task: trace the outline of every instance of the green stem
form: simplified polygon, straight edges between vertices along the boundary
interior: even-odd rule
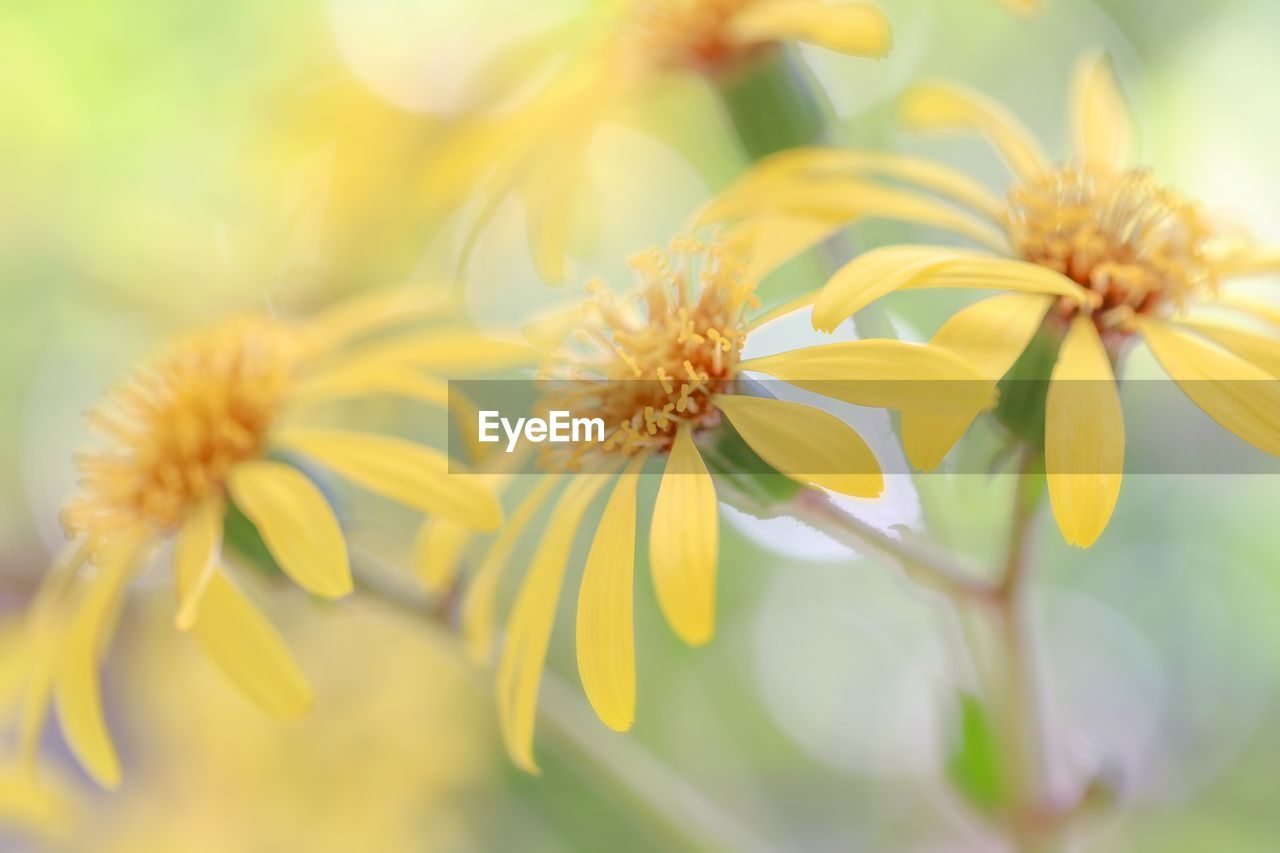
[[[764,851],[772,848],[764,836],[733,815],[635,741],[606,730],[577,691],[550,669],[543,673],[539,698],[539,724],[561,747],[584,758],[606,782],[622,790],[642,804],[648,817],[689,850]],[[448,609],[399,573],[363,550],[352,548],[352,571],[359,594],[444,633],[456,642],[456,633],[449,623]],[[492,688],[492,680],[476,667],[467,667],[477,688],[488,693]]]

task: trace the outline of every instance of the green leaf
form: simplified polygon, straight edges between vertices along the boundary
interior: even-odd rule
[[[997,811],[1007,804],[1009,791],[999,741],[990,711],[980,698],[972,694],[961,692],[958,697],[958,717],[954,722],[950,736],[950,748],[946,768],[948,778],[960,794],[978,811],[989,814]]]

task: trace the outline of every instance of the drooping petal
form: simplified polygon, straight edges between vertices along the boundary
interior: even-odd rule
[[[1114,510],[1122,482],[1125,441],[1123,413],[1109,358],[1090,316],[1077,315],[1064,341],[1050,381],[1046,405],[1045,461],[1049,496],[1058,525],[1068,544],[1089,548],[1103,532]]]
[[[912,87],[901,96],[898,105],[899,120],[907,129],[925,131],[972,130],[984,135],[1020,179],[1033,179],[1049,169],[1050,162],[1034,135],[1006,108],[974,90],[953,83],[937,83]]]
[[[892,35],[889,22],[883,11],[872,5],[860,3],[842,3],[830,4],[816,0],[765,0],[749,4],[731,17],[731,33],[737,40],[748,42],[799,40],[850,55],[879,58],[888,53],[892,43]]]
[[[1083,304],[1090,299],[1089,293],[1067,277],[1042,266],[1012,259],[996,258],[976,252],[937,246],[889,246],[865,252],[843,266],[824,287],[815,305],[813,316],[814,327],[823,331],[833,331],[838,324],[880,297],[896,290],[934,287],[994,289],[1065,296]]]
[[[718,557],[718,511],[714,484],[702,458],[693,442],[690,428],[683,424],[678,430],[658,490],[650,530],[650,554],[651,570],[660,608],[675,633],[690,646],[703,645],[711,639],[714,629],[716,573]]]
[[[973,367],[982,378],[993,385],[1007,372],[1031,341],[1052,302],[1052,296],[1014,293],[987,298],[967,307],[953,315],[941,326],[930,341],[931,345],[954,353]],[[912,464],[925,471],[933,470],[968,429],[981,409],[951,413],[910,408],[903,411],[901,423],[904,448]]]
[[[1073,76],[1071,98],[1071,121],[1077,157],[1088,167],[1104,171],[1114,171],[1125,168],[1132,160],[1136,147],[1136,125],[1125,98],[1116,81],[1112,61],[1106,53],[1096,52],[1082,57],[1076,64]]]
[[[1280,378],[1280,338],[1262,334],[1223,323],[1202,319],[1185,319],[1176,321],[1176,325],[1191,329],[1207,337],[1241,358],[1255,365],[1275,377]]]
[[[498,710],[504,742],[514,763],[531,774],[539,772],[532,751],[538,692],[566,565],[576,532],[591,501],[604,483],[605,476],[588,474],[576,477],[562,494],[553,511],[544,534],[531,560],[529,569],[515,601],[499,661],[497,677]]]
[[[188,630],[195,624],[200,603],[208,583],[215,571],[221,546],[223,527],[224,503],[220,495],[207,499],[197,506],[180,528],[174,550],[175,588],[178,592],[178,608],[174,623],[179,630]]]
[[[309,403],[383,394],[402,397],[445,407],[450,399],[446,382],[422,374],[402,365],[373,362],[355,362],[348,364],[340,364],[302,379],[290,394],[291,401]]]
[[[275,440],[278,446],[301,452],[369,490],[428,514],[439,514],[484,531],[494,530],[501,523],[501,506],[482,479],[473,474],[449,472],[448,458],[437,451],[406,440],[387,436],[336,430],[295,428],[281,431]]]
[[[780,214],[763,214],[746,221],[729,233],[727,244],[735,254],[748,259],[746,278],[752,281],[762,280],[783,264],[817,245],[841,229],[844,225],[823,219]]]
[[[272,556],[287,575],[311,594],[328,598],[342,597],[352,591],[352,583],[345,540],[337,518],[319,489],[303,474],[294,467],[278,462],[262,460],[242,463],[233,467],[228,480],[229,491],[236,506],[253,522]]]
[[[1269,302],[1243,295],[1231,294],[1225,294],[1209,304],[1235,309],[1272,325],[1280,329],[1280,304]]]
[[[498,582],[519,538],[560,480],[556,476],[541,478],[531,492],[523,498],[509,520],[501,529],[485,554],[467,592],[463,613],[463,632],[469,654],[479,664],[489,664],[492,652]]]
[[[1212,265],[1216,273],[1222,277],[1230,277],[1254,275],[1280,272],[1280,246],[1247,244],[1229,244],[1225,246],[1210,247],[1209,252]]]
[[[1232,353],[1158,320],[1139,317],[1139,329],[1155,357],[1188,397],[1222,426],[1246,441],[1272,454],[1280,455],[1280,381],[1265,371]]]
[[[594,116],[585,121],[578,120],[574,126],[563,131],[554,150],[531,177],[525,192],[527,237],[534,265],[543,281],[552,285],[564,285],[573,204],[584,175],[586,155],[597,121]]]
[[[994,390],[972,366],[961,357],[943,348],[893,340],[868,339],[842,342],[786,351],[740,363],[743,370],[761,372],[810,391],[857,405],[898,410],[922,410],[960,414],[988,407],[995,402]]]
[[[79,762],[98,783],[107,788],[117,788],[121,775],[119,761],[103,716],[99,670],[100,654],[132,568],[137,548],[136,544],[131,542],[112,545],[101,558],[100,575],[92,580],[69,624],[59,650],[54,679],[54,696],[58,719],[68,745]]]
[[[235,687],[248,699],[267,713],[282,719],[293,719],[302,715],[310,706],[312,699],[311,688],[296,661],[276,631],[256,607],[219,571],[209,579],[192,633],[202,650]]]
[[[875,456],[861,436],[832,414],[800,403],[735,395],[717,395],[712,401],[726,416],[748,445],[773,468],[799,482],[811,484],[855,497],[877,497],[884,489],[884,479]]]
[[[636,519],[636,489],[644,457],[638,455],[619,478],[607,503],[588,555],[579,591],[576,625],[576,643],[579,672],[585,692],[593,708],[604,723],[619,732],[629,729],[634,719],[636,695],[635,649],[633,616]]]
[[[437,593],[443,592],[451,587],[458,575],[462,553],[475,536],[474,530],[452,519],[436,516],[426,519],[420,528],[413,547],[412,565],[415,574],[428,590]]]

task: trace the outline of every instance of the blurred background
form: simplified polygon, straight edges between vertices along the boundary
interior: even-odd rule
[[[187,638],[171,630],[165,578],[142,583],[106,667],[108,716],[121,746],[126,783],[114,796],[95,792],[51,733],[47,751],[85,800],[63,838],[3,832],[3,849],[218,850],[652,850],[691,843],[659,806],[637,798],[625,779],[659,767],[696,786],[765,848],[948,851],[1000,849],[948,790],[941,772],[951,704],[972,678],[945,610],[883,570],[797,528],[780,532],[738,517],[723,531],[717,640],[704,650],[683,648],[660,620],[648,578],[637,572],[639,707],[634,731],[617,736],[586,715],[576,738],[539,730],[540,779],[518,774],[501,754],[486,674],[469,669],[449,637],[404,615],[354,603],[321,610],[296,597],[276,596],[268,607],[318,689],[313,714],[293,728],[260,716],[210,674]],[[82,415],[112,379],[168,335],[241,310],[302,310],[375,285],[442,286],[452,280],[458,232],[433,218],[423,164],[482,64],[542,28],[587,12],[591,0],[354,0],[202,3],[51,1],[0,6],[0,171],[0,614],[13,622],[61,541],[56,510],[73,485],[70,451],[86,441]],[[1280,584],[1274,526],[1280,484],[1268,476],[1130,476],[1108,533],[1087,554],[1067,549],[1049,525],[1040,525],[1043,564],[1034,604],[1055,784],[1068,791],[1100,770],[1119,787],[1121,803],[1080,827],[1080,850],[1272,851],[1280,834],[1274,769],[1280,765]],[[882,0],[896,31],[893,55],[877,62],[802,50],[837,112],[839,142],[937,155],[1003,186],[1000,164],[976,142],[904,139],[891,127],[889,100],[922,75],[959,78],[1007,102],[1057,155],[1066,153],[1064,100],[1072,59],[1089,46],[1110,50],[1143,130],[1143,157],[1169,182],[1274,241],[1280,240],[1279,6],[1268,0],[1048,0],[1045,15],[1022,21],[989,0]],[[675,234],[692,211],[746,165],[707,84],[692,78],[666,83],[625,122],[603,128],[590,152],[589,228],[575,240],[567,290],[542,286],[528,257],[519,200],[504,205],[480,239],[466,280],[466,309],[481,325],[510,326],[574,298],[592,274],[625,285],[625,256]],[[922,477],[888,514],[978,558],[991,557],[1004,531],[1007,483],[1001,477]],[[893,299],[892,320],[904,338],[925,338],[962,296]],[[549,661],[579,703],[572,641],[573,595],[565,595]],[[855,231],[859,245],[917,235],[909,227],[870,223]],[[580,752],[581,737],[600,743],[605,765]],[[1129,438],[1161,445],[1161,431],[1150,424]],[[1153,374],[1149,355],[1133,353],[1133,375]],[[768,294],[815,285],[790,277]]]

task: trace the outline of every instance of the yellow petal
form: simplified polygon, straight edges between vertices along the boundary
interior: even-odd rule
[[[301,472],[289,465],[266,460],[242,463],[233,467],[228,480],[229,491],[236,506],[253,522],[272,556],[287,575],[307,591],[322,597],[335,598],[348,594],[352,589],[345,539],[331,507],[316,486]]]
[[[882,152],[820,146],[804,146],[778,152],[760,160],[744,175],[704,207],[694,219],[694,229],[729,220],[741,219],[775,207],[779,190],[810,188],[836,181],[877,176],[912,184],[949,199],[998,222],[1003,214],[1004,204],[981,184],[963,173],[944,165],[914,156]]]
[[[1280,328],[1280,305],[1247,296],[1232,294],[1226,294],[1214,300],[1209,304],[1235,309],[1270,324]]]
[[[976,252],[936,246],[888,246],[865,252],[843,266],[823,288],[815,304],[813,322],[815,329],[830,332],[840,323],[880,297],[897,290],[935,287],[994,289],[1065,296],[1081,304],[1091,299],[1089,293],[1067,277],[1039,265],[1005,258],[996,258]]]
[[[330,349],[393,325],[442,314],[452,306],[446,287],[416,285],[410,287],[387,289],[343,301],[313,317],[305,325],[310,340],[322,349]]]
[[[788,351],[742,362],[742,370],[761,372],[810,391],[857,405],[898,410],[920,409],[957,414],[990,406],[996,400],[993,389],[974,368],[959,356],[942,348],[892,340],[869,339],[836,343]]]
[[[871,450],[855,431],[832,414],[803,404],[780,400],[734,395],[715,395],[713,404],[723,412],[748,445],[774,469],[801,483],[811,484],[855,497],[877,497],[883,492],[884,482],[880,467]]]
[[[578,665],[584,690],[593,708],[604,723],[617,731],[626,731],[634,721],[636,692],[635,650],[633,616],[633,589],[636,522],[636,493],[639,471],[645,458],[637,456],[619,479],[607,503],[588,554],[579,592],[576,626],[576,641]]]
[[[73,807],[74,801],[69,792],[48,789],[44,784],[38,784],[29,774],[6,771],[0,777],[0,821],[9,831],[28,829],[51,837],[65,833],[74,818]]]
[[[403,365],[358,361],[336,365],[302,379],[290,394],[290,400],[308,403],[384,394],[403,397],[445,407],[449,400],[447,383],[435,378],[422,375]]]
[[[813,247],[844,227],[842,223],[833,223],[824,219],[816,219],[785,214],[763,214],[747,221],[729,233],[727,244],[736,255],[748,259],[746,279],[757,282],[765,278],[779,266]]]
[[[1280,382],[1264,370],[1225,350],[1158,320],[1139,318],[1139,328],[1147,344],[1164,369],[1179,385],[1187,396],[1222,426],[1246,441],[1272,454],[1280,455]]]
[[[899,121],[908,129],[926,131],[972,130],[985,136],[1020,179],[1034,178],[1050,168],[1050,162],[1038,142],[1028,129],[1003,106],[969,88],[948,82],[911,87],[901,97],[898,104]]]
[[[504,524],[485,554],[467,592],[463,613],[463,631],[469,655],[479,664],[487,664],[491,658],[494,632],[496,598],[501,574],[522,534],[560,479],[552,475],[540,479],[535,487],[520,502],[508,522]]]
[[[1016,293],[996,296],[980,301],[957,312],[942,325],[929,342],[932,346],[950,351],[972,366],[983,379],[994,385],[1012,366],[1034,336],[1053,300],[1045,295]],[[968,429],[982,409],[978,408],[951,413],[919,408],[910,408],[903,411],[901,423],[904,449],[912,464],[925,471],[933,470]]]
[[[828,4],[817,0],[764,0],[749,5],[732,16],[731,33],[738,40],[746,42],[785,40],[799,40],[850,55],[879,58],[888,53],[892,43],[891,25],[882,10],[872,5],[859,3]]]
[[[1177,325],[1192,329],[1207,337],[1236,355],[1262,369],[1274,377],[1280,378],[1280,338],[1242,329],[1222,323],[1200,319],[1185,319],[1177,321]]]
[[[443,592],[451,587],[458,575],[462,553],[473,538],[474,530],[452,519],[437,516],[428,519],[421,527],[414,544],[412,562],[415,574],[428,590],[437,593]]]
[[[89,775],[105,788],[115,788],[120,782],[120,764],[103,716],[98,668],[107,630],[112,623],[131,569],[137,548],[131,543],[112,546],[102,558],[99,576],[92,581],[71,620],[59,651],[55,677],[55,704],[60,725],[70,749]]]
[[[350,480],[374,492],[428,514],[439,514],[484,531],[495,529],[501,521],[501,506],[483,481],[474,474],[449,473],[448,458],[439,452],[403,439],[385,436],[336,430],[299,428],[280,431],[275,444],[311,457]]]
[[[1222,247],[1211,248],[1209,253],[1215,272],[1222,277],[1244,276],[1280,272],[1280,247],[1247,243],[1243,245],[1235,244]]]
[[[1125,447],[1124,419],[1110,361],[1091,318],[1078,314],[1066,336],[1052,374],[1046,404],[1045,460],[1048,490],[1055,517],[1067,543],[1081,547],[1091,546],[1105,529],[1115,507],[1121,486]]]
[[[562,307],[541,313],[521,327],[521,332],[528,341],[540,350],[549,351],[558,348],[573,332],[582,323],[583,309],[581,302],[566,308]]]
[[[1077,156],[1086,166],[1103,171],[1114,171],[1125,168],[1134,157],[1136,145],[1135,122],[1115,78],[1113,65],[1107,54],[1098,52],[1084,56],[1077,63],[1073,75],[1071,99],[1071,120]]]
[[[202,596],[210,579],[215,572],[222,541],[224,505],[221,495],[207,499],[197,506],[180,528],[174,550],[175,588],[178,592],[178,608],[175,621],[176,627],[181,630],[188,630],[195,624]]]
[[[594,117],[584,129],[580,124],[562,139],[553,156],[532,175],[525,194],[527,238],[536,270],[546,284],[563,285],[566,275],[565,257],[567,253],[573,201],[584,176],[586,150],[595,122]]]
[[[716,572],[718,557],[718,509],[714,485],[703,460],[692,440],[690,427],[681,424],[670,453],[656,498],[650,531],[650,563],[659,605],[668,622],[677,635],[689,645],[703,645],[711,639],[714,628]]]
[[[606,478],[598,475],[579,475],[571,482],[556,504],[514,604],[498,666],[497,685],[499,718],[505,745],[514,763],[531,774],[538,772],[532,749],[538,690],[569,552],[582,517]]]
[[[275,630],[257,608],[242,595],[224,575],[215,572],[207,584],[200,610],[200,616],[192,633],[202,650],[243,695],[267,713],[282,719],[291,719],[301,716],[311,704],[312,692],[297,663]]]
[[[458,330],[435,330],[400,336],[384,342],[372,343],[351,352],[347,358],[347,363],[353,366],[387,365],[427,369],[435,371],[463,371],[470,373],[494,371],[536,364],[541,357],[538,350],[520,342],[482,336],[473,332]]]

